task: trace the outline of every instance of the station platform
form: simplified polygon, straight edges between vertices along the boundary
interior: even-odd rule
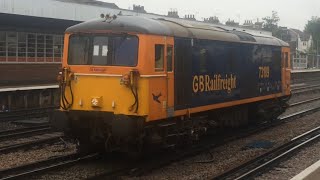
[[[39,110],[43,110],[43,108],[57,107],[59,106],[60,98],[59,85],[55,84],[41,84],[37,85],[33,85],[25,86],[27,85],[15,86],[0,86],[0,112],[7,113],[15,112],[24,113],[29,110],[33,112],[33,111],[37,112]]]
[[[302,172],[291,179],[292,180],[319,180],[320,178],[320,159],[319,161],[312,165]]]
[[[300,70],[293,70],[290,72],[295,73],[309,73],[320,72],[320,69],[302,69]]]
[[[1,92],[5,92],[22,91],[36,90],[49,89],[58,89],[59,87],[59,85],[55,84],[49,84],[47,85],[41,85],[25,86],[10,86],[0,87],[0,94]]]

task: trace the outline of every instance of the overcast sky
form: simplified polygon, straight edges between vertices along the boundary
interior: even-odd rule
[[[221,22],[226,22],[229,18],[242,23],[246,20],[251,20],[256,21],[258,17],[261,22],[262,17],[271,16],[273,10],[278,12],[280,19],[279,25],[303,30],[306,23],[313,16],[320,16],[320,0],[187,0],[117,0],[102,0],[102,1],[115,3],[121,8],[125,9],[132,8],[133,4],[145,6],[145,11],[160,14],[167,14],[168,10],[173,9],[178,10],[180,18],[186,14],[195,14],[197,20],[202,20],[207,17],[214,16],[218,16]]]

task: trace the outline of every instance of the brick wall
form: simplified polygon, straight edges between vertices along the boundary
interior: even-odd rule
[[[10,86],[31,85],[52,84],[56,84],[57,82],[57,77],[60,67],[61,69],[61,64],[0,64],[0,87],[3,86]]]

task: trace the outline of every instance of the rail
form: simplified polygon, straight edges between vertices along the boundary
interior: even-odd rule
[[[13,179],[17,179],[21,178],[24,179],[28,176],[35,175],[39,173],[43,173],[47,171],[67,166],[72,165],[79,162],[96,158],[100,155],[96,153],[87,155],[84,156],[77,153],[73,153],[75,154],[71,154],[57,157],[28,164],[2,170],[0,170],[0,179],[3,180]]]
[[[25,109],[9,111],[4,111],[0,112],[0,120],[3,121],[11,121],[16,120],[21,118],[32,117],[37,117],[42,116],[40,117],[47,116],[49,112],[53,110],[59,108],[56,106],[49,106],[51,107],[35,108]]]
[[[5,146],[1,146],[0,149],[0,153],[2,154],[15,151],[16,150],[30,149],[30,147],[38,146],[39,147],[44,146],[42,145],[47,145],[55,143],[61,140],[64,136],[65,135],[62,134],[58,135],[50,137],[37,140],[32,140],[34,141],[20,143],[7,145]]]
[[[35,135],[45,133],[47,133],[53,130],[52,129],[49,125],[41,125],[43,126],[38,126],[25,128],[13,129],[15,130],[1,131],[0,134],[0,140],[7,140],[11,138],[17,138],[23,136],[23,137],[27,137]]]
[[[143,163],[139,166],[134,168],[132,172],[134,176],[140,176],[152,171],[153,170],[183,159],[184,158],[199,154],[200,153],[208,151],[209,149],[216,148],[232,141],[250,136],[262,131],[273,127],[280,124],[289,122],[290,121],[303,116],[319,111],[320,107],[315,107],[317,108],[308,109],[292,114],[286,116],[281,118],[277,121],[270,123],[264,123],[258,126],[250,127],[247,129],[228,136],[222,135],[217,135],[220,137],[215,139],[216,136],[206,138],[202,143],[189,150],[184,150],[175,154],[171,155],[167,155],[161,158],[155,158],[149,162]],[[211,162],[210,160],[203,163]]]
[[[281,161],[282,159],[291,155],[298,150],[312,143],[320,137],[320,126],[303,134],[293,139],[289,142],[269,152],[235,168],[218,176],[209,179],[233,179],[237,180],[244,179],[248,179],[260,174],[265,170],[269,168],[274,164]]]
[[[308,103],[320,100],[320,97],[316,97],[318,98],[314,98],[299,102],[293,103],[288,106],[293,107]]]

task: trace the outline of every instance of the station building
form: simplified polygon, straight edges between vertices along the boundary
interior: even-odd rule
[[[98,18],[103,14],[117,15],[118,14],[124,15],[143,16],[151,18],[177,18],[148,13],[140,6],[136,6],[136,10],[121,9],[116,4],[101,2],[93,0],[0,0],[0,86],[36,85],[43,84],[56,84],[56,77],[61,66],[63,50],[63,36],[65,29],[71,26],[87,20]],[[233,29],[230,27],[222,27],[227,28]]]

